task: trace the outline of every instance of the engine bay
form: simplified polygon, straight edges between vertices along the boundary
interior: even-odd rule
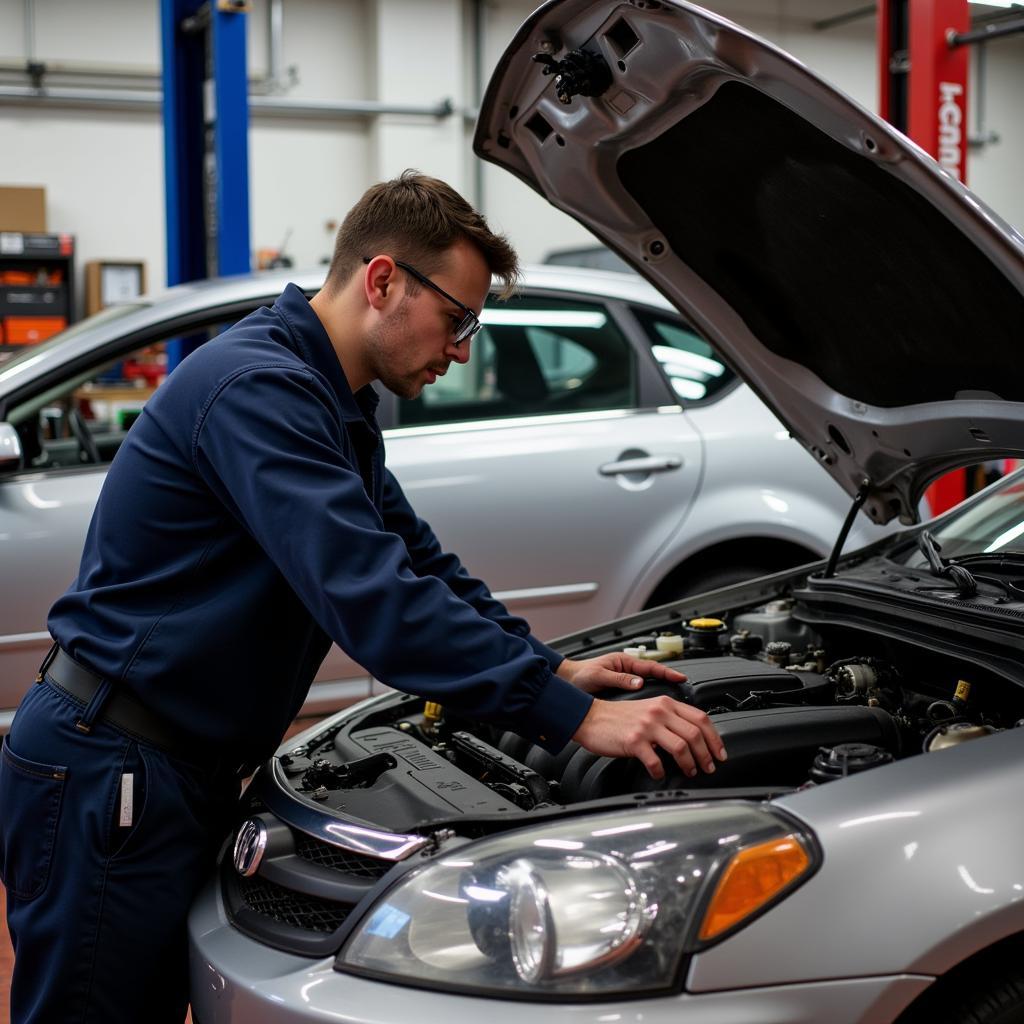
[[[475,817],[484,831],[511,817],[593,801],[671,792],[672,796],[764,795],[821,785],[907,757],[933,753],[1023,723],[1024,694],[1019,685],[976,660],[894,638],[883,631],[822,623],[820,616],[802,614],[801,601],[788,597],[723,613],[720,618],[666,619],[663,629],[623,637],[622,642],[586,653],[617,649],[663,662],[688,676],[685,683],[648,682],[638,691],[609,690],[598,696],[617,702],[666,695],[706,710],[721,735],[729,755],[713,774],[689,778],[664,754],[665,778],[655,782],[636,759],[600,757],[571,742],[555,756],[511,731],[476,722],[412,695],[392,694],[344,717],[276,760],[277,779],[298,796],[353,820],[397,831],[415,831]]]

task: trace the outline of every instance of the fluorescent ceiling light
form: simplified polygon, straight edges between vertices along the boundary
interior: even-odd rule
[[[725,369],[723,364],[703,356],[683,350],[676,349],[670,346],[652,345],[652,351],[656,358],[666,369],[669,374],[676,372],[677,367],[682,366],[692,369],[713,377],[718,377],[722,375]]]
[[[573,310],[539,310],[517,309],[485,308],[480,315],[481,323],[494,325],[515,326],[597,328],[603,327],[607,321],[605,314],[595,311]]]
[[[674,391],[683,398],[696,401],[704,398],[707,392],[707,388],[704,384],[694,381],[677,377],[671,377],[670,380]]]
[[[969,0],[969,3],[978,6],[983,6],[1003,8],[1009,8],[1023,6],[1016,0]]]

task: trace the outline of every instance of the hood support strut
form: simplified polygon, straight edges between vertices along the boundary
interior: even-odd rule
[[[830,578],[835,575],[836,567],[844,545],[847,539],[857,514],[868,496],[871,481],[865,478],[862,482],[840,531],[828,561],[824,574],[824,578]]]

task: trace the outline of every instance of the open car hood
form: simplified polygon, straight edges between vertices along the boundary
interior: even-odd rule
[[[1024,240],[917,146],[768,42],[711,13],[678,0],[554,0],[535,11],[516,35],[491,78],[473,142],[478,155],[509,170],[598,235],[676,304],[851,495],[867,484],[866,512],[876,521],[913,520],[925,486],[945,470],[995,457],[1024,455],[1024,362],[1017,353],[1024,326]],[[545,73],[536,53],[559,62],[563,75]]]

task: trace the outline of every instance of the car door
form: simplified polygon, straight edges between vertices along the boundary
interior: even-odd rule
[[[647,386],[647,353],[637,352],[623,326],[617,304],[591,295],[548,291],[522,294],[510,302],[488,304],[470,362],[452,365],[447,374],[415,400],[395,402],[395,426],[385,432],[388,462],[417,512],[431,524],[444,546],[458,554],[470,572],[483,578],[509,609],[528,618],[537,636],[554,637],[615,616],[633,581],[653,559],[697,492],[701,468],[701,440],[676,406],[667,406],[664,392]]]
[[[0,596],[0,730],[6,731],[16,706],[52,642],[45,626],[49,608],[76,576],[88,525],[109,465],[128,429],[166,374],[166,342],[171,339],[156,327],[122,343],[115,334],[90,357],[72,359],[49,375],[44,388],[14,401],[6,416],[21,436],[25,469],[0,478],[0,558],[13,588]],[[224,324],[205,324],[189,328],[188,341],[199,344],[220,331]],[[176,329],[173,338],[184,336]]]

